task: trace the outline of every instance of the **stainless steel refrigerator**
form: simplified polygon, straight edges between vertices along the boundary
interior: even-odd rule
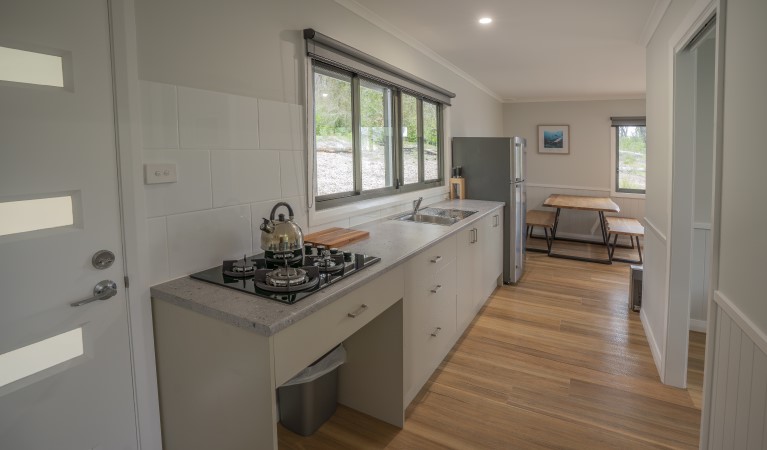
[[[462,167],[462,174],[465,179],[465,191],[467,199],[499,201],[505,203],[504,216],[504,267],[503,278],[505,283],[514,283],[518,282],[524,270],[525,263],[526,213],[526,187],[525,183],[526,155],[526,139],[521,137],[490,138],[456,137],[452,141],[452,167]]]

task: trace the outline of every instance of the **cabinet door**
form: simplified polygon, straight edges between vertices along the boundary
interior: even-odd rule
[[[474,251],[477,247],[474,243],[474,226],[471,226],[466,229],[460,231],[457,237],[456,255],[457,271],[456,281],[457,287],[457,319],[458,329],[461,333],[474,317],[476,292],[474,271],[476,262]]]
[[[474,223],[474,242],[471,246],[473,277],[474,292],[473,297],[474,308],[473,309],[474,315],[480,309],[485,299],[485,294],[486,290],[485,286],[484,277],[487,256],[484,251],[484,243],[487,239],[487,233],[486,231],[488,218],[487,216]]]
[[[502,209],[488,216],[488,220],[484,227],[485,235],[482,244],[484,256],[483,261],[483,277],[484,299],[486,300],[493,292],[497,286],[498,278],[503,269],[503,234]]]

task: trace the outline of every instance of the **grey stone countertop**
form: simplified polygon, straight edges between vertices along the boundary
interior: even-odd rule
[[[186,276],[151,287],[151,297],[156,300],[163,300],[240,327],[252,330],[266,336],[271,336],[313,313],[409,259],[415,255],[503,206],[500,202],[469,200],[450,200],[427,206],[479,211],[451,226],[446,226],[397,221],[384,218],[352,228],[371,232],[369,238],[344,246],[344,250],[379,256],[381,261],[368,267],[356,274],[329,286],[294,304],[285,304],[190,278]]]

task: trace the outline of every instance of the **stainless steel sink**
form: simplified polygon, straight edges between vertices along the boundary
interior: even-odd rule
[[[429,207],[418,211],[418,214],[423,215],[454,218],[460,220],[464,219],[476,213],[478,211],[467,210],[453,209],[437,208],[433,208]]]
[[[471,211],[454,209],[432,208],[427,208],[420,210],[415,214],[410,213],[392,218],[392,220],[407,221],[421,223],[434,224],[438,225],[449,226],[477,212],[478,211]]]

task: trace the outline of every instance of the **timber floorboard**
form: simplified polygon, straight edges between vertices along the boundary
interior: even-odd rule
[[[517,285],[498,288],[407,410],[404,429],[400,429],[343,406],[311,437],[302,437],[278,426],[280,449],[603,449],[698,448],[701,397],[704,335],[691,334],[690,355],[690,390],[678,389],[661,384],[637,313],[627,311],[628,264],[603,265],[548,257],[540,253],[528,253],[526,273]],[[583,251],[573,246],[571,252]]]

